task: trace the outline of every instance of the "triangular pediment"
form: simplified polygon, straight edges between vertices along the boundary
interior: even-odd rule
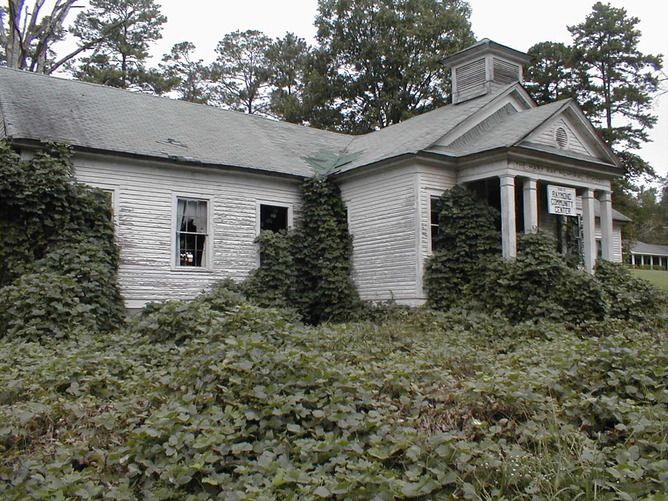
[[[567,101],[558,112],[551,116],[527,135],[518,145],[535,147],[556,153],[561,153],[568,156],[588,157],[608,163],[617,164],[618,160],[610,148],[598,135],[592,125],[573,101]]]
[[[508,87],[485,106],[468,116],[430,146],[429,150],[449,149],[453,143],[460,142],[486,128],[494,125],[506,116],[533,108],[535,104],[524,88],[518,83]],[[450,106],[462,106],[458,104]]]

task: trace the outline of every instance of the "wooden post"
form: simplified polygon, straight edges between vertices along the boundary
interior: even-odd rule
[[[602,242],[602,258],[608,261],[612,261],[613,257],[613,241],[612,243],[613,230],[611,197],[611,191],[602,191],[599,196],[600,206],[600,219]]]
[[[500,181],[501,214],[502,226],[502,254],[504,258],[509,259],[516,257],[517,250],[516,247],[516,227],[515,204],[515,188],[513,175],[499,175]]]
[[[593,273],[597,254],[596,250],[595,229],[594,194],[593,189],[585,189],[582,196],[584,247],[584,260],[585,270],[590,273]]]
[[[538,229],[538,216],[537,193],[537,183],[535,179],[528,178],[524,181],[523,188],[524,221],[524,232],[527,233],[536,232]]]

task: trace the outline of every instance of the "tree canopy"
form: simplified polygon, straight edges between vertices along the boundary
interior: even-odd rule
[[[164,55],[159,66],[167,85],[175,92],[178,99],[197,103],[207,104],[209,99],[209,72],[202,59],[194,58],[195,44],[185,41],[174,45],[169,53]]]
[[[527,72],[527,86],[539,103],[549,102],[566,97],[576,97],[588,117],[598,129],[605,140],[613,147],[620,157],[625,168],[627,181],[633,182],[645,176],[653,177],[654,173],[652,167],[635,153],[649,138],[648,133],[658,120],[652,111],[653,100],[659,89],[659,73],[662,68],[662,56],[642,53],[639,48],[641,33],[638,28],[639,18],[628,15],[625,9],[597,2],[582,23],[567,27],[572,37],[572,45],[549,42],[543,42],[535,45],[528,51],[535,61]]]
[[[268,85],[271,72],[267,60],[267,52],[271,44],[271,39],[258,30],[248,30],[243,32],[237,31],[225,35],[216,48],[217,58],[211,66],[211,73],[214,83],[213,92],[217,102],[231,109],[245,112],[250,114],[257,113],[266,113],[268,106]]]
[[[412,0],[401,2],[390,0],[320,0],[316,19],[317,37],[330,87],[321,88],[321,96],[328,108],[335,108],[340,115],[339,128],[344,131],[359,133],[387,126],[445,103],[447,96],[447,74],[442,62],[444,57],[471,44],[474,40],[469,20],[470,10],[468,3],[462,0]],[[322,79],[316,79],[316,84],[322,86]]]
[[[156,75],[147,69],[145,63],[149,55],[149,48],[151,43],[161,38],[161,27],[168,19],[161,14],[159,6],[152,0],[91,0],[89,8],[78,15],[71,30],[82,46],[100,39],[92,54],[81,59],[79,64],[71,66],[72,73],[78,79],[123,88],[135,87],[142,88],[155,85]]]

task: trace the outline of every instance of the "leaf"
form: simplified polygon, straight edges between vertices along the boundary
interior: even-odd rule
[[[314,490],[313,494],[318,497],[323,498],[327,498],[331,496],[330,492],[327,488],[323,486],[319,486],[318,488]]]

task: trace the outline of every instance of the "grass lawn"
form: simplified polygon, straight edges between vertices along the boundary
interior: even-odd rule
[[[635,276],[646,280],[650,282],[654,285],[664,290],[668,290],[668,271],[654,270],[650,270],[630,269],[631,273]]]

